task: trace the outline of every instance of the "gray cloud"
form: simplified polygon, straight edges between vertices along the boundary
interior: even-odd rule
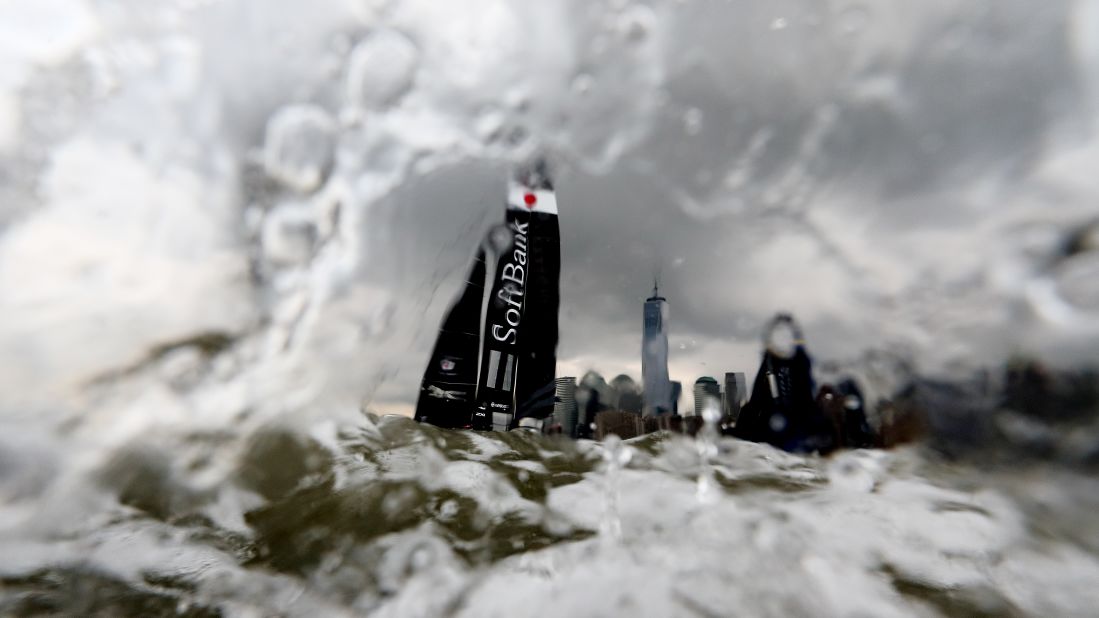
[[[1083,181],[1098,160],[1092,124],[1096,69],[1085,30],[1074,21],[1082,4],[1069,2],[827,2],[471,3],[463,6],[411,1],[386,6],[235,0],[197,10],[173,25],[149,23],[138,12],[103,28],[145,43],[151,63],[103,75],[76,63],[46,74],[119,79],[118,93],[100,98],[74,90],[62,123],[108,156],[126,146],[138,155],[100,161],[102,169],[119,169],[123,160],[164,194],[181,190],[207,214],[201,230],[183,207],[135,232],[124,261],[86,256],[121,286],[70,332],[141,332],[120,354],[94,357],[104,368],[125,365],[146,348],[213,323],[253,343],[255,382],[270,385],[270,399],[294,388],[342,406],[363,396],[378,406],[407,406],[412,400],[438,324],[486,227],[500,220],[507,169],[540,146],[558,161],[563,256],[560,360],[564,371],[638,372],[642,302],[656,273],[671,304],[673,377],[684,381],[728,370],[755,371],[759,328],[774,310],[791,310],[802,318],[817,357],[851,358],[872,347],[909,351],[929,370],[963,358],[977,365],[1021,348],[1056,355],[1057,342],[1099,339],[1095,307],[1050,305],[1035,285],[1060,273],[1047,256],[1011,230],[1031,225],[1066,231],[1094,212],[1095,189]],[[336,129],[331,174],[314,194],[256,179],[266,124],[277,110],[305,103],[324,110]],[[137,241],[178,226],[180,238],[216,238],[234,265],[250,260],[256,277],[246,284],[216,268],[194,268],[195,288],[231,306],[251,302],[240,320],[217,319],[223,310],[187,324],[188,307],[220,307],[203,299],[149,298],[132,280],[155,280],[167,271],[135,268],[133,256],[167,253],[180,263],[211,265],[213,251],[179,255]],[[349,82],[362,89],[395,76],[349,62],[355,43],[379,33],[396,33],[417,49],[405,59],[411,74],[391,96],[343,98]],[[78,345],[36,312],[32,297],[9,294],[0,305],[44,322],[33,340],[18,321],[4,325],[0,336],[55,367],[55,351]],[[40,279],[90,285],[82,260],[40,267]],[[11,266],[30,255],[35,239],[5,231],[0,244]],[[104,217],[145,211],[122,198],[103,201]],[[51,110],[25,107],[27,142]],[[98,246],[111,247],[116,227],[86,227]],[[68,212],[45,195],[41,226]],[[279,220],[304,227],[299,238],[282,239]],[[27,81],[26,101],[50,99],[34,88],[41,78]],[[0,221],[38,206],[19,203],[0,213]],[[23,170],[30,155],[7,154]],[[107,173],[80,182],[115,183]],[[59,293],[59,302],[75,305],[80,299]],[[293,252],[275,256],[281,240]]]
[[[646,139],[608,171],[593,174],[567,165],[559,181],[563,247],[561,357],[592,359],[608,376],[628,369],[639,347],[641,303],[658,272],[672,307],[673,356],[682,370],[716,374],[728,369],[754,371],[754,345],[761,325],[772,310],[795,310],[807,321],[812,344],[822,356],[853,357],[865,348],[894,345],[911,339],[896,305],[923,303],[917,289],[941,295],[960,273],[938,273],[920,260],[938,249],[928,245],[899,268],[922,284],[891,293],[892,276],[864,268],[880,249],[886,261],[904,262],[889,245],[922,230],[965,242],[971,227],[993,219],[992,204],[970,197],[971,187],[991,183],[1002,193],[1027,183],[1030,171],[1049,156],[1051,139],[1066,127],[1081,127],[1079,72],[1066,46],[1069,4],[1018,3],[933,7],[908,24],[883,12],[867,15],[864,31],[898,29],[897,39],[835,35],[851,16],[815,6],[710,5],[684,9],[665,34],[666,98]],[[498,168],[468,164],[417,181],[418,198],[400,197],[398,224],[379,227],[400,236],[436,221],[439,227],[417,238],[447,254],[434,264],[426,254],[408,255],[407,272],[434,283],[444,263],[451,279],[460,276],[461,246],[473,246],[470,219],[486,225],[498,212],[482,206],[500,182]],[[996,316],[981,304],[997,298],[991,294],[957,301],[978,316]],[[917,328],[932,348],[936,332],[945,337],[951,320],[944,315],[943,329],[922,322]],[[857,229],[859,247],[845,247],[837,225]],[[778,32],[771,23],[785,14],[794,14]],[[997,353],[997,346],[978,345],[974,354]],[[439,198],[463,214],[440,212]],[[414,369],[404,382],[410,388],[416,377]]]

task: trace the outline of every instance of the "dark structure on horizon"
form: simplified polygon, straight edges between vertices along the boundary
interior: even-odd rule
[[[697,379],[694,385],[693,391],[694,401],[694,416],[702,416],[703,410],[708,400],[713,402],[716,405],[720,405],[721,399],[720,388],[715,378],[707,376],[704,376]]]
[[[743,372],[729,372],[725,374],[724,391],[722,395],[723,410],[723,415],[728,422],[735,423],[740,413],[742,406],[748,399],[748,393],[745,375]]]
[[[645,300],[643,317],[642,364],[643,402],[643,414],[647,416],[670,413],[673,407],[672,398],[672,388],[668,373],[668,342],[666,328],[668,309],[666,299],[659,295],[658,287],[655,282],[652,296]]]
[[[769,323],[764,332],[764,354],[753,387],[751,397],[730,432],[733,436],[757,442],[765,442],[789,452],[828,452],[836,447],[832,425],[816,401],[817,390],[813,379],[811,363],[800,326],[789,314],[778,314]],[[773,342],[774,333],[780,326],[791,330],[794,345],[791,353],[781,350]]]
[[[576,377],[558,377],[555,382],[556,386],[554,413],[553,418],[556,425],[560,427],[561,434],[575,438],[577,426],[579,422],[579,409],[576,399],[577,386]]]
[[[609,407],[615,409],[638,414],[642,414],[642,405],[643,399],[641,389],[633,379],[624,374],[620,374],[611,380],[609,385],[611,390],[611,399],[608,403]]]

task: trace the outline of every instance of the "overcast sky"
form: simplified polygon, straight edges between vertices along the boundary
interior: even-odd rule
[[[940,2],[917,9],[851,15],[803,3],[787,3],[790,9],[750,4],[689,6],[662,29],[663,87],[647,133],[608,169],[588,170],[566,152],[558,181],[563,257],[559,374],[579,375],[591,367],[609,378],[621,371],[639,377],[642,303],[659,273],[662,293],[670,300],[671,376],[689,386],[697,377],[739,370],[753,376],[758,364],[760,327],[774,311],[793,311],[806,326],[811,351],[819,358],[852,359],[870,347],[910,351],[932,370],[963,357],[979,365],[1031,347],[1025,337],[1003,338],[1008,323],[1031,325],[1014,291],[1000,288],[991,275],[1001,255],[1003,226],[1062,206],[1079,220],[1081,195],[1069,195],[1061,205],[1044,203],[1037,175],[1091,127],[1081,61],[1072,45],[1071,4],[1014,2],[959,6]],[[413,393],[439,318],[484,226],[500,217],[505,168],[489,163],[464,162],[439,168],[398,189],[370,214],[378,242],[365,268],[384,286],[400,285],[401,304],[416,307],[429,302],[423,325],[386,394]],[[391,272],[389,259],[404,263]]]
[[[657,274],[670,306],[670,371],[686,388],[699,376],[757,369],[760,327],[776,311],[791,311],[801,320],[816,359],[851,361],[869,350],[891,350],[932,372],[999,362],[1007,353],[1026,352],[1069,363],[1092,358],[1099,331],[1097,253],[1061,256],[1064,238],[1096,218],[1099,3],[1093,0],[869,2],[558,2],[471,0],[467,3],[228,0],[163,11],[134,7],[112,11],[79,0],[58,0],[18,28],[43,35],[15,40],[0,78],[0,148],[7,179],[0,240],[1,337],[6,385],[76,384],[138,361],[157,345],[221,331],[243,342],[237,354],[263,402],[366,401],[377,410],[409,410],[438,327],[485,229],[501,219],[509,163],[541,148],[556,163],[562,243],[559,375],[639,373],[642,305]]]

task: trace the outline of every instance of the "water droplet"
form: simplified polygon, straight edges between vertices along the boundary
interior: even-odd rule
[[[440,505],[439,512],[440,517],[444,519],[451,519],[457,515],[459,511],[459,507],[456,501],[452,500],[447,500]]]
[[[783,30],[788,26],[788,22],[786,18],[779,17],[773,20],[771,24],[771,30]]]
[[[419,58],[419,51],[412,41],[402,34],[394,31],[386,30],[372,34],[358,44],[352,52],[348,63],[346,92],[348,103],[363,108],[377,108],[393,104],[412,87]]]
[[[411,572],[419,572],[433,565],[436,560],[435,549],[429,545],[423,544],[416,548],[411,554],[409,558],[409,568]]]
[[[1090,251],[1072,257],[1062,263],[1055,276],[1056,286],[1059,296],[1077,309],[1086,311],[1099,313],[1099,254]]]
[[[571,86],[572,90],[578,94],[586,94],[590,91],[594,81],[591,75],[584,73],[579,73],[572,81]]]
[[[601,531],[609,541],[614,542],[620,539],[622,534],[620,517],[618,509],[619,491],[619,471],[632,459],[632,449],[628,446],[623,444],[618,436],[612,434],[604,439],[603,443],[604,451],[603,455],[606,484],[605,490],[606,494],[604,515],[600,527]]]
[[[704,424],[696,439],[696,446],[699,457],[699,472],[696,495],[700,503],[709,504],[717,499],[717,486],[712,467],[711,461],[718,453],[718,441],[719,437],[718,424],[722,415],[719,403],[716,398],[709,396],[704,399],[701,414],[703,418]]]
[[[701,130],[703,118],[703,114],[701,110],[695,107],[687,109],[683,116],[684,130],[689,135],[697,135]]]
[[[702,415],[706,423],[712,425],[719,421],[721,416],[721,410],[715,398],[711,397],[707,397],[706,403],[703,409],[703,413]]]
[[[267,124],[263,157],[265,170],[271,177],[299,191],[310,191],[318,187],[333,165],[335,140],[334,124],[330,116],[318,106],[305,104],[285,107],[274,114]]]
[[[768,423],[771,430],[776,433],[784,430],[788,424],[786,418],[783,414],[777,413],[771,416]]]
[[[776,325],[770,332],[766,340],[768,348],[772,350],[779,355],[785,357],[793,356],[796,352],[798,343],[796,335],[792,327],[787,323],[783,322]]]
[[[513,239],[513,234],[505,225],[496,225],[489,231],[488,238],[489,250],[498,255],[506,251],[511,247]]]
[[[267,262],[279,266],[297,265],[308,261],[312,256],[318,235],[316,225],[308,209],[285,207],[273,209],[266,218],[263,226],[261,243],[264,257]]]

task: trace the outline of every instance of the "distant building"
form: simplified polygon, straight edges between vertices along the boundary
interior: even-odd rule
[[[644,417],[645,433],[649,433],[657,431],[666,431],[685,434],[693,436],[700,430],[703,424],[703,418],[696,416],[662,415],[654,416]]]
[[[591,390],[597,392],[601,400],[605,402],[610,399],[610,387],[602,376],[598,373],[594,371],[587,371],[578,384],[578,389],[582,388]]]
[[[644,326],[642,346],[642,371],[644,415],[670,413],[672,409],[671,385],[668,373],[668,342],[666,328],[668,312],[666,299],[658,295],[658,287],[654,284],[653,295],[644,302]]]
[[[555,379],[556,393],[553,416],[555,421],[561,428],[563,434],[571,437],[575,436],[576,428],[579,421],[579,410],[576,399],[577,384],[575,377],[563,377]]]
[[[575,396],[578,408],[579,417],[574,436],[578,438],[593,438],[593,427],[596,415],[601,411],[607,408],[607,403],[611,398],[611,389],[602,376],[594,371],[588,371],[581,379],[577,387]]]
[[[723,415],[735,422],[739,415],[742,405],[747,401],[748,397],[745,374],[742,372],[731,372],[725,374],[723,398]]]
[[[644,418],[638,414],[616,410],[605,410],[596,415],[594,438],[601,441],[613,433],[623,439],[627,439],[643,435],[646,431]]]
[[[612,391],[611,399],[608,403],[608,408],[634,413],[641,414],[642,410],[642,393],[640,388],[634,380],[625,374],[622,374],[612,379],[609,385]]]
[[[694,415],[701,416],[703,408],[706,404],[707,399],[713,399],[716,404],[720,405],[721,397],[720,388],[717,380],[711,377],[705,376],[700,378],[695,382],[694,389]]]
[[[671,383],[671,414],[675,415],[679,415],[678,405],[682,395],[682,384],[676,380]]]

